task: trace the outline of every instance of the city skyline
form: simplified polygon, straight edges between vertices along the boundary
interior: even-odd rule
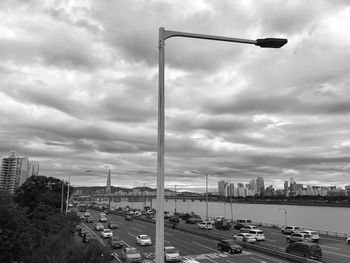
[[[165,187],[185,183],[189,189],[203,188],[205,177],[190,171],[208,173],[209,187],[213,188],[221,178],[239,182],[249,182],[252,178],[263,177],[265,184],[283,188],[284,182],[292,177],[306,185],[335,185],[342,187],[349,185],[350,159],[350,108],[349,99],[350,37],[347,26],[350,22],[350,2],[329,0],[311,1],[205,1],[186,2],[182,1],[63,1],[1,1],[0,14],[3,19],[0,55],[0,127],[0,156],[5,157],[13,150],[40,163],[40,174],[67,180],[69,174],[72,185],[105,185],[107,171],[111,170],[112,182],[118,180],[118,186],[132,186],[136,183],[156,186],[157,125],[158,29],[163,25],[165,29],[250,39],[273,37],[287,38],[289,43],[280,49],[263,49],[259,47],[185,39],[171,39],[166,46],[165,95]]]

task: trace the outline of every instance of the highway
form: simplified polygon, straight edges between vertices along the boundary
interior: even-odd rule
[[[286,263],[290,261],[283,260],[251,250],[246,249],[240,254],[229,254],[218,250],[217,245],[218,241],[200,236],[165,227],[165,246],[175,246],[179,251],[183,261],[188,260],[194,260],[201,263],[282,263]],[[123,242],[126,247],[135,247],[141,252],[143,263],[154,262],[155,255],[154,254],[155,250],[154,246],[155,240],[155,224],[138,220],[126,221],[125,222],[124,217],[112,214],[107,214],[107,222],[101,223],[107,228],[108,221],[116,222],[119,226],[119,229],[113,229],[113,234],[118,236]],[[82,225],[88,227],[98,240],[105,245],[108,245],[107,240],[102,239],[99,231],[94,231],[94,224],[98,222],[99,216],[99,211],[89,210],[90,213],[93,219],[93,223],[82,223]],[[153,244],[152,246],[142,247],[136,243],[136,236],[140,234],[146,234],[151,237]],[[114,262],[122,263],[121,254],[121,249],[114,249],[115,258]],[[191,228],[196,226],[187,226]]]

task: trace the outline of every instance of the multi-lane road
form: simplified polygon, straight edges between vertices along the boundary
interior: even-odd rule
[[[194,260],[203,263],[244,263],[248,262],[253,263],[286,263],[291,261],[283,259],[277,258],[271,255],[255,251],[254,249],[245,248],[242,254],[235,255],[219,251],[217,247],[218,240],[216,240],[166,227],[165,230],[165,246],[173,246],[178,249],[182,257],[182,261],[189,260]],[[124,243],[124,247],[135,247],[141,252],[143,263],[152,262],[154,261],[155,228],[155,224],[139,220],[125,221],[124,217],[110,213],[107,217],[107,222],[102,223],[107,228],[108,221],[118,222],[119,228],[113,230],[113,234],[118,236]],[[332,263],[346,263],[350,262],[350,247],[347,246],[344,240],[335,238],[325,237],[321,237],[320,243],[323,253],[323,262]],[[287,245],[286,236],[282,234],[279,229],[263,228],[266,237],[266,241],[257,242],[257,245],[274,248],[279,248],[282,252]],[[238,230],[229,230],[229,231],[213,229],[214,230],[199,230],[197,225],[190,225],[180,222],[181,228],[187,228],[200,231],[208,231],[214,234],[218,234],[226,238],[232,239],[233,235],[238,233]],[[99,211],[89,210],[93,219],[94,223],[81,223],[91,231],[102,244],[108,246],[107,240],[102,240],[100,231],[94,231],[94,224],[98,222],[99,216]],[[141,234],[147,234],[152,238],[153,246],[141,247],[136,242],[136,236]],[[122,263],[121,255],[121,249],[114,249],[115,262]]]

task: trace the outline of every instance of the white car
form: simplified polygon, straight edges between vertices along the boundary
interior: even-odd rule
[[[102,231],[104,228],[104,226],[100,223],[96,223],[94,229],[98,231]]]
[[[198,224],[199,228],[202,229],[206,229],[210,230],[214,228],[213,227],[211,222],[201,222],[199,223]]]
[[[313,242],[318,242],[320,238],[317,232],[312,230],[304,230],[300,232],[303,233],[304,233],[310,236],[312,241]]]
[[[148,245],[152,245],[152,243],[151,238],[147,235],[139,235],[136,237],[136,241],[139,245],[144,246]]]
[[[106,217],[106,213],[102,212],[98,215],[101,217]]]
[[[255,235],[253,236],[255,237],[257,241],[265,241],[265,237],[263,231],[259,229],[256,229],[249,231],[249,234]]]
[[[256,242],[256,237],[255,239],[254,235],[247,233],[241,233],[239,234],[234,236],[234,240],[235,239],[238,241],[246,242],[248,243],[252,243]]]
[[[240,229],[241,234],[242,233],[248,233],[252,230],[254,230],[258,229],[256,226],[252,225],[247,225],[243,227]]]
[[[100,217],[99,220],[101,222],[107,222],[107,218],[105,217]]]
[[[347,244],[350,245],[350,237],[348,237],[346,241]]]
[[[165,261],[170,262],[178,261],[182,260],[180,259],[180,255],[178,251],[178,250],[175,249],[175,247],[169,246],[165,247],[164,248],[164,257]]]
[[[112,230],[108,229],[104,229],[101,233],[102,238],[108,238],[113,237],[113,233]]]

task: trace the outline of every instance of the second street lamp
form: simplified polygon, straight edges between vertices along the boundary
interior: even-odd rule
[[[164,115],[165,117],[164,108],[164,103],[165,99],[164,92],[164,62],[165,40],[171,37],[181,37],[203,39],[210,40],[231,42],[256,45],[265,48],[279,48],[287,43],[287,39],[273,38],[269,38],[253,40],[226,37],[182,32],[165,30],[164,27],[159,27],[159,40],[158,44],[159,52],[158,91],[158,133],[157,166],[157,197],[156,230],[156,244],[155,259],[156,263],[164,263],[164,134],[165,130]]]

